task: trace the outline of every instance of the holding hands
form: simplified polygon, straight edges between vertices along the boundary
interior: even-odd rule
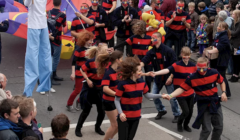
[[[170,100],[172,97],[168,94],[163,93],[162,96],[163,99]]]

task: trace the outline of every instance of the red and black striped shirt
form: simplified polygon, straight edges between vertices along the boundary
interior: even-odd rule
[[[127,79],[119,82],[118,85],[117,89],[116,94],[117,97],[121,97],[121,99],[120,101],[122,110],[128,120],[135,119],[140,119],[141,117],[141,106],[143,95],[147,93],[149,89],[145,82],[141,79],[137,79],[137,82],[132,81],[131,79]]]
[[[202,75],[197,72],[193,73],[193,74],[188,76],[184,83],[183,83],[179,86],[186,91],[190,90],[192,88],[194,89],[195,93],[201,96],[212,96],[216,93],[218,92],[217,83],[221,84],[222,83],[224,79],[223,78],[216,69],[211,69],[209,68],[206,73],[205,75]]]
[[[189,14],[184,11],[181,13],[180,14],[176,12],[176,16],[171,24],[170,26],[169,24],[169,27],[170,29],[175,31],[178,32],[183,32],[186,28],[185,24],[182,22],[182,18],[185,18],[187,23],[191,24],[189,23],[191,23],[191,19],[189,15]],[[166,21],[169,21],[173,16],[172,17],[173,11],[172,11],[170,12],[169,12],[166,18]]]
[[[110,89],[116,92],[117,88],[117,86],[119,82],[117,78],[117,74],[115,70],[110,66],[108,70],[105,73],[102,80],[102,86],[109,86]],[[106,101],[113,102],[115,98],[116,97],[106,94],[108,93],[103,92],[103,100]]]
[[[88,59],[85,64],[84,63],[81,67],[82,71],[83,71],[87,74],[89,79],[93,82],[94,86],[99,87],[101,87],[101,83],[103,76],[102,74],[102,76],[98,76],[97,73],[97,68],[95,62],[95,58],[91,59]]]
[[[88,13],[88,15],[86,17],[92,20],[94,20],[94,23],[91,25],[87,24],[84,20],[80,19],[81,20],[83,25],[87,31],[92,32],[94,35],[95,33],[95,16]],[[80,22],[78,17],[75,17],[72,22],[71,29],[71,31],[76,31],[77,33],[83,30],[83,28],[81,24],[81,22]],[[76,40],[77,42],[77,39]]]
[[[129,38],[126,40],[127,44],[130,44],[128,45],[132,46],[132,51],[133,55],[137,55],[138,56],[140,60],[145,56],[148,51],[148,48],[151,44],[151,37],[145,34],[143,38],[139,35],[134,35]]]
[[[86,63],[87,59],[85,57],[85,53],[87,49],[88,48],[83,47],[79,47],[79,48],[75,50],[73,59],[73,63],[71,63],[75,65],[75,74],[76,78],[83,78],[82,73],[80,71],[81,66]]]
[[[54,36],[54,41],[52,41],[50,42],[57,46],[60,46],[62,44],[61,39],[62,28],[66,26],[66,16],[63,12],[61,15],[56,21],[55,27],[58,31],[55,37]],[[51,11],[50,9],[50,11],[52,18],[55,18],[61,11],[58,9],[53,8]]]
[[[105,11],[109,11],[112,7],[113,6],[112,3],[117,0],[103,0],[102,6]]]
[[[196,72],[197,68],[195,64],[189,61],[187,65],[181,60],[182,61],[179,61],[173,64],[172,66],[168,67],[169,70],[174,76],[173,80],[173,84],[175,89],[179,88],[182,83],[184,83],[184,82],[188,76],[195,72]],[[186,97],[192,95],[193,95],[194,91],[192,88],[191,89],[186,91],[177,97]]]

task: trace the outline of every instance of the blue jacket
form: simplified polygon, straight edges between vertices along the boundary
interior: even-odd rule
[[[230,60],[231,51],[230,44],[230,40],[229,40],[227,31],[225,31],[217,33],[214,39],[213,46],[217,47],[218,51],[219,51],[219,55],[217,59],[217,66],[221,66],[226,67],[228,66],[229,58]]]
[[[22,132],[22,128],[18,127],[17,124],[14,123],[0,116],[0,138],[6,140],[18,140],[18,136],[16,135],[20,135]]]

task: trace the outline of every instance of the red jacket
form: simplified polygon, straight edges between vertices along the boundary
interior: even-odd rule
[[[161,6],[160,5],[160,10],[162,10],[162,13],[163,11],[166,18],[167,14],[171,11],[175,11],[176,7],[176,0],[164,0]]]

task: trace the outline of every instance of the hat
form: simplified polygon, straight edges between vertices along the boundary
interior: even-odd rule
[[[152,7],[148,6],[150,5],[145,5],[143,9],[143,13],[144,12],[151,10],[152,10]]]

